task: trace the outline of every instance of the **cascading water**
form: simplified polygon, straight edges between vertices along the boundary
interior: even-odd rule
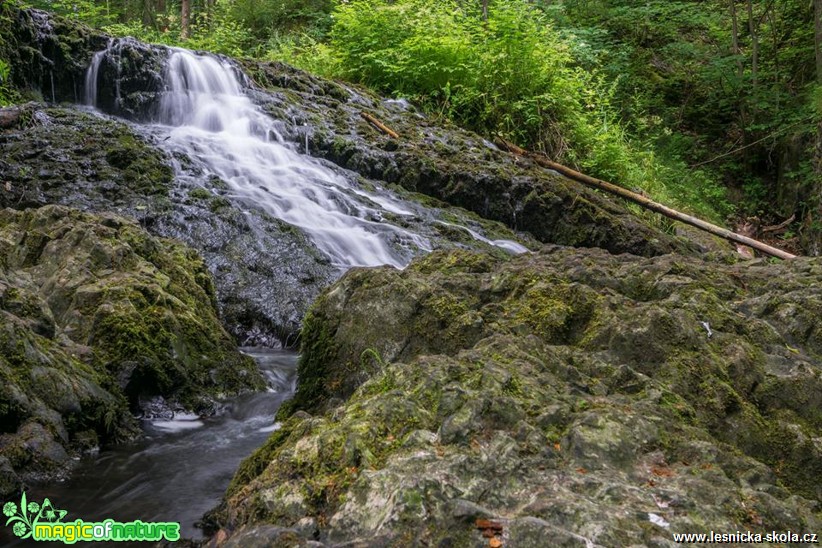
[[[268,117],[243,93],[242,74],[222,59],[177,49],[168,50],[162,75],[153,65],[149,76],[162,84],[161,101],[144,110],[129,107],[139,81],[120,67],[140,57],[134,41],[116,41],[94,56],[86,77],[86,104],[137,117],[155,116],[140,129],[176,162],[177,176],[174,192],[183,187],[218,188],[205,182],[216,177],[221,180],[220,191],[251,218],[261,212],[299,228],[340,271],[352,266],[388,264],[403,268],[415,253],[430,251],[437,232],[435,223],[465,230],[472,238],[519,253],[526,249],[515,242],[488,239],[477,231],[440,220],[421,205],[398,198],[394,194],[360,187],[347,173],[296,151],[307,150],[310,127],[294,122],[298,143],[289,143],[277,129],[282,122]],[[296,356],[287,352],[250,350],[269,379],[269,392],[248,395],[226,402],[226,411],[208,419],[180,413],[159,421],[146,419],[146,437],[135,445],[107,450],[92,459],[84,459],[70,482],[40,486],[31,496],[52,498],[88,519],[181,521],[184,536],[197,537],[194,521],[218,502],[240,462],[277,427],[272,421],[278,405],[295,391]],[[271,242],[261,224],[249,222],[243,226],[257,242]],[[262,243],[247,254],[271,254]],[[414,230],[390,222],[397,219]],[[97,87],[105,78],[110,88]],[[312,260],[319,255],[312,249]],[[227,277],[227,284],[238,278]]]
[[[277,129],[274,120],[265,114],[245,95],[236,70],[225,60],[180,49],[171,49],[164,75],[165,86],[155,120],[168,132],[157,141],[174,156],[186,156],[203,172],[217,176],[229,186],[229,198],[247,208],[261,208],[270,215],[302,230],[336,267],[343,269],[355,266],[374,266],[386,264],[402,268],[416,253],[430,251],[432,246],[427,237],[388,222],[385,215],[414,217],[416,206],[389,195],[372,193],[359,188],[355,183],[316,160],[297,152],[297,144],[287,143]],[[98,73],[103,55],[95,55],[86,76],[87,104],[95,105]],[[505,247],[521,252],[526,248],[507,241]]]

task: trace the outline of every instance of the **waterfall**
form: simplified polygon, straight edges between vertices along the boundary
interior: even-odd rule
[[[228,185],[228,197],[243,208],[260,208],[273,217],[298,228],[338,267],[390,265],[403,268],[415,254],[433,249],[428,238],[387,220],[418,216],[419,206],[390,195],[360,189],[352,177],[348,177],[317,160],[297,152],[299,145],[286,142],[273,119],[261,111],[244,93],[238,77],[242,74],[226,60],[173,47],[170,52],[163,77],[165,86],[156,115],[157,126],[164,135],[158,144],[174,156],[185,155],[204,173],[217,176]],[[94,105],[97,97],[98,71],[105,53],[95,55],[86,76],[86,103]],[[308,127],[306,127],[305,150],[308,145]]]
[[[93,56],[85,77],[85,104],[92,106],[97,105],[97,89],[100,64],[111,46],[111,39],[109,42],[107,49],[96,52]]]

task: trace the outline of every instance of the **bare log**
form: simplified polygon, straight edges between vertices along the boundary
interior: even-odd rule
[[[363,111],[361,115],[365,120],[384,133],[395,139],[400,139],[399,135],[393,130],[388,127],[371,115]]]
[[[784,259],[793,259],[797,256],[748,237],[744,236],[689,215],[680,212],[651,200],[643,196],[608,182],[588,176],[536,154],[531,153],[503,139],[497,139],[496,144],[501,148],[514,154],[527,157],[539,165],[556,171],[564,176],[590,187],[616,195],[633,202],[645,208],[731,241],[749,246],[768,255]]]

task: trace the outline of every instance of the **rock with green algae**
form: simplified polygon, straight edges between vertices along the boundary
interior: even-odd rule
[[[225,545],[262,536],[279,545],[378,546],[415,545],[488,546],[474,520],[487,517],[502,524],[501,539],[506,546],[591,546],[674,546],[672,533],[742,530],[812,532],[820,530],[822,487],[822,262],[808,258],[776,264],[719,265],[671,255],[647,259],[598,251],[548,247],[537,253],[507,259],[466,252],[436,252],[400,272],[389,268],[352,271],[319,298],[305,324],[296,399],[279,414],[283,427],[239,468],[222,505],[209,520]]]
[[[45,11],[33,9],[20,9],[16,2],[0,2],[0,58],[6,61],[10,67],[9,82],[26,97],[38,100],[80,102],[84,96],[84,74],[94,52],[105,47],[109,38],[98,30],[92,29],[74,18],[60,17]]]
[[[132,414],[148,399],[157,396],[202,413],[207,413],[219,398],[264,386],[253,361],[235,350],[231,339],[221,326],[216,313],[214,287],[200,256],[177,242],[151,237],[134,222],[112,214],[95,216],[57,205],[23,211],[0,210],[0,477],[1,495],[20,486],[20,477],[50,476],[63,470],[72,454],[105,442],[130,438],[138,433]]]

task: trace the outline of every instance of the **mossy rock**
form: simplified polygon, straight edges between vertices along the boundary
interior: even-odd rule
[[[822,261],[807,258],[783,263],[715,264],[675,255],[647,259],[592,250],[547,247],[537,253],[508,258],[469,252],[435,252],[402,270],[352,270],[316,301],[305,324],[297,397],[281,413],[282,428],[239,469],[216,520],[226,533],[265,535],[266,526],[289,530],[304,542],[316,538],[328,544],[399,545],[485,545],[474,519],[481,516],[501,523],[503,542],[515,546],[543,546],[547,535],[562,542],[614,546],[656,543],[674,534],[704,530],[813,531],[822,526],[820,387],[822,364],[817,335],[822,317],[813,313],[822,303]]]
[[[68,463],[70,455],[96,441],[106,443],[132,438],[138,433],[132,413],[138,411],[142,400],[157,396],[202,413],[209,413],[217,399],[265,386],[252,360],[236,351],[232,340],[221,326],[215,308],[213,284],[200,256],[177,242],[152,238],[134,222],[114,215],[95,216],[57,205],[19,212],[9,209],[0,210],[0,395],[0,457],[7,459],[16,474],[50,476]]]

